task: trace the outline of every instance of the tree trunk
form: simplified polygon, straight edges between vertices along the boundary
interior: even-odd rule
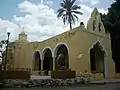
[[[69,19],[70,31],[72,28],[72,24],[70,15],[69,14]]]

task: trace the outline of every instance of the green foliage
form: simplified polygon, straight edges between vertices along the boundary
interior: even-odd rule
[[[79,18],[78,18],[76,14],[82,15],[83,13],[77,10],[81,9],[81,7],[77,5],[74,5],[74,4],[76,0],[63,0],[62,4],[61,2],[60,4],[61,8],[59,9],[58,9],[57,13],[58,13],[57,17],[60,18],[60,16],[63,20],[64,25],[65,23],[70,24],[70,29],[72,29],[72,24],[75,24],[76,20],[77,22]]]
[[[106,30],[106,34],[107,33],[109,32],[111,37],[111,43],[112,53],[112,57],[115,62],[116,66],[116,72],[120,72],[120,56],[119,58],[120,54],[120,0],[114,0],[116,1],[112,4],[111,5],[109,9],[108,7],[108,14],[106,15],[104,14],[103,16],[101,13],[102,20]]]
[[[112,4],[111,5],[109,9],[108,7],[108,14],[106,16],[105,14],[100,16],[102,16],[102,19],[104,19],[104,24],[106,25],[107,24],[106,28],[108,28],[108,26],[113,27],[115,26],[116,21],[118,21],[120,17],[120,0],[115,0],[117,1]],[[110,29],[109,27],[108,31]]]
[[[0,42],[0,51],[1,55],[0,58],[2,58],[2,60],[3,60],[5,49],[7,42],[7,40],[3,40],[1,41]]]

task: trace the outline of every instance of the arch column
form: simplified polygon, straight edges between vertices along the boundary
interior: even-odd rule
[[[53,70],[55,70],[55,57],[53,57]]]
[[[43,70],[43,57],[41,60],[41,70]]]
[[[106,54],[104,57],[104,70],[105,78],[108,78],[108,56]]]
[[[52,52],[53,64],[53,70],[55,70],[55,59],[54,52]]]

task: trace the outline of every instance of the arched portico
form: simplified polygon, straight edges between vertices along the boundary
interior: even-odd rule
[[[106,60],[107,54],[105,50],[102,45],[101,45],[99,41],[95,43],[90,50],[90,64],[91,68],[90,66],[92,74],[93,72],[96,73],[103,73],[104,77],[108,77],[107,67],[108,69],[107,62],[107,58]]]
[[[65,60],[62,61],[65,61],[61,63],[64,63],[64,67],[67,69],[69,69],[69,49],[67,45],[63,43],[61,43],[57,45],[56,46],[54,50],[55,62],[55,70],[59,70],[58,64],[56,59],[58,58],[61,53],[63,57],[61,58]]]
[[[43,70],[48,70],[46,71],[53,70],[53,63],[52,52],[50,48],[45,48],[47,49],[44,49],[43,53],[42,57],[43,55]]]
[[[36,71],[41,70],[41,59],[39,51],[35,51],[35,53],[33,55],[33,70]]]

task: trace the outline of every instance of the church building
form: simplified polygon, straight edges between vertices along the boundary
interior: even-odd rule
[[[31,70],[31,74],[34,75],[38,75],[43,71],[48,71],[48,75],[50,75],[50,72],[53,70],[58,70],[56,59],[61,53],[64,57],[65,67],[69,70],[76,71],[76,75],[79,75],[86,72],[86,73],[90,73],[95,76],[101,78],[113,78],[117,76],[117,74],[115,72],[115,63],[112,59],[111,47],[111,43],[109,35],[105,33],[105,29],[101,20],[100,14],[99,13],[97,9],[95,8],[92,13],[90,19],[89,19],[87,24],[87,28],[86,29],[83,23],[82,23],[77,27],[71,30],[65,32],[53,37],[43,41],[39,42],[29,42],[27,39],[27,35],[25,32],[21,32],[19,35],[19,37],[16,41],[9,44],[9,51],[10,55],[8,55],[8,59],[7,63],[9,67],[14,69],[17,68],[28,68]]]

